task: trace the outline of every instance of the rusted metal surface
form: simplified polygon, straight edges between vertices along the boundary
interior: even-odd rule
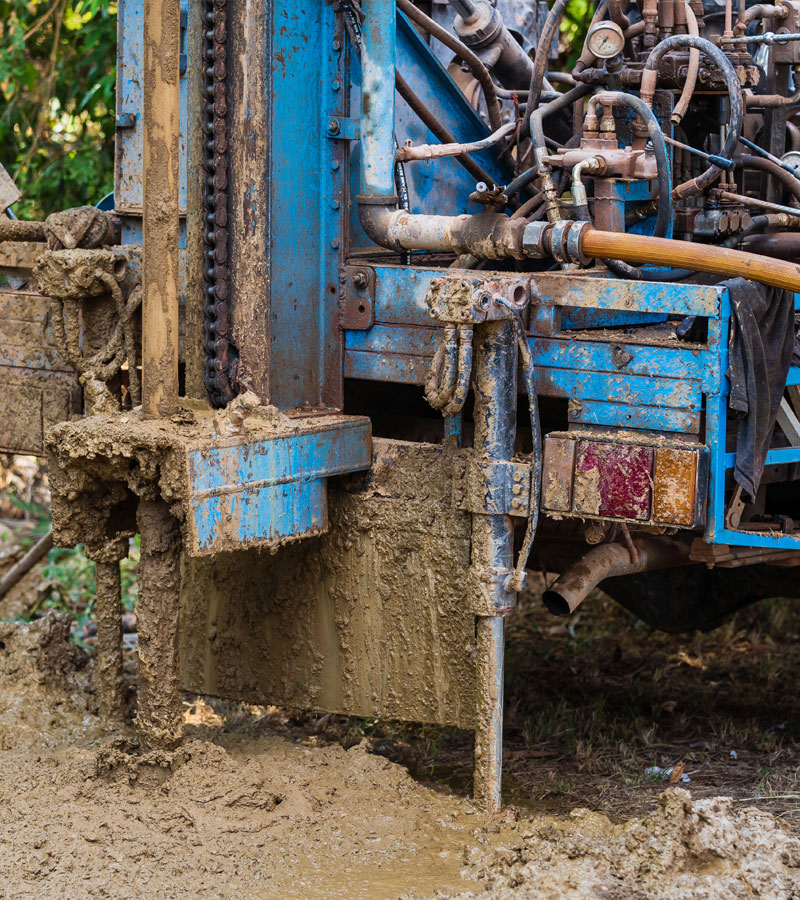
[[[193,555],[210,554],[246,548],[277,548],[289,541],[321,534],[328,530],[327,477],[369,468],[371,460],[371,424],[368,418],[338,415],[305,419],[284,417],[259,433],[257,423],[252,434],[204,442],[187,447],[189,491],[188,552]]]
[[[340,320],[342,329],[365,331],[371,329],[374,323],[375,279],[375,272],[373,268],[365,266],[345,266],[342,270],[340,280]]]
[[[574,466],[577,441],[555,437],[549,437],[544,443],[542,498],[542,507],[553,512],[569,512],[572,508]]]
[[[179,184],[180,156],[179,75],[180,33],[180,5],[178,0],[144,0],[144,76],[143,115],[144,137],[143,172],[143,265],[142,360],[143,381],[142,402],[144,415],[149,418],[166,417],[176,412],[178,392]]]
[[[555,615],[565,616],[571,614],[596,586],[608,578],[689,564],[690,540],[662,537],[648,537],[640,536],[633,540],[637,559],[633,560],[628,547],[622,543],[603,544],[588,551],[577,561],[561,574],[557,580],[543,595],[543,601],[548,610]]]
[[[20,241],[43,242],[47,239],[43,222],[12,219],[8,218],[4,215],[0,215],[0,241]]]

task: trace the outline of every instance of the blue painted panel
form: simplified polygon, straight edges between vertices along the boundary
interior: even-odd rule
[[[668,316],[664,314],[652,314],[613,312],[604,312],[587,309],[564,309],[561,316],[561,327],[564,331],[597,328],[622,327],[633,327],[638,325],[659,323],[667,320]]]
[[[699,383],[687,380],[604,373],[583,370],[551,369],[536,365],[536,392],[543,395],[581,400],[609,401],[609,405],[641,406],[645,411],[657,407],[697,411],[701,410],[702,398]],[[631,427],[652,427],[643,425]]]
[[[270,401],[282,409],[321,404],[328,407],[340,404],[341,342],[337,332],[339,267],[345,233],[343,212],[347,207],[344,183],[344,144],[326,137],[326,124],[330,116],[347,113],[346,61],[335,42],[337,24],[332,3],[314,3],[301,8],[288,0],[276,0],[270,9],[271,49],[268,59],[271,109],[269,132],[269,284],[264,285],[267,325],[270,336]]]
[[[532,285],[543,301],[569,307],[666,314],[677,316],[699,315],[703,316],[718,315],[720,288],[693,285],[637,282],[615,279],[601,279],[565,273],[563,274],[532,275]]]
[[[489,134],[488,128],[414,27],[401,12],[397,14],[397,67],[414,92],[443,125],[460,141],[480,140]],[[478,212],[481,208],[467,199],[474,189],[475,179],[453,158],[407,163],[405,168],[409,189],[411,212],[437,214],[459,214],[466,211]],[[396,134],[399,144],[411,139],[415,143],[439,143],[400,97],[396,95]],[[489,150],[470,155],[500,184],[507,184],[514,175],[500,165]],[[350,242],[352,250],[375,246],[363,234],[356,209],[352,208],[350,218]],[[350,196],[358,195],[359,146],[357,141],[350,146]],[[360,109],[360,67],[357,53],[353,53],[351,107],[354,111]]]
[[[261,542],[276,542],[289,537],[307,536],[322,533],[327,529],[327,497],[325,479],[248,488],[234,495],[212,495],[191,499],[192,517],[196,534],[195,552],[214,552],[217,547],[230,550],[230,541],[236,541],[243,547]]]
[[[318,431],[283,435],[271,439],[229,446],[214,446],[193,450],[189,453],[190,481],[192,492],[198,495],[210,492],[235,492],[241,490],[245,484],[259,482],[274,484],[302,479],[308,480],[370,466],[369,424],[360,422],[343,427],[327,428]]]
[[[142,114],[143,82],[143,0],[119,0],[118,9],[117,63],[117,121],[128,113],[134,117],[133,128],[118,128],[116,134],[116,153],[114,197],[117,210],[140,211],[142,206],[143,139]],[[187,82],[182,72],[180,82],[180,209],[185,212],[187,177],[186,167],[187,101]],[[182,0],[182,10],[187,10],[188,0]]]
[[[592,425],[660,431],[668,431],[693,434],[699,432],[700,420],[700,413],[661,407],[634,405],[587,400],[581,400],[571,412],[570,422]]]
[[[279,540],[322,532],[327,528],[326,477],[369,468],[372,459],[370,422],[365,417],[350,417],[332,422],[293,421],[284,432],[272,437],[257,436],[216,441],[189,448],[187,454],[189,481],[191,554],[231,550],[253,545],[264,546]]]
[[[777,448],[769,451],[766,458],[765,465],[776,465],[796,463],[800,463],[800,447],[786,447],[784,448]],[[726,469],[732,469],[735,467],[736,457],[736,453],[725,453],[724,460]]]
[[[346,350],[345,355],[345,377],[363,380],[371,380],[385,382],[423,385],[427,376],[430,364],[430,357],[414,356]]]

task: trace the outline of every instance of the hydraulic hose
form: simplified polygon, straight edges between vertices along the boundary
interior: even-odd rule
[[[469,66],[473,74],[482,87],[486,101],[488,114],[492,130],[497,132],[502,126],[500,111],[500,106],[493,80],[489,71],[477,55],[453,35],[416,7],[408,0],[396,0],[397,7],[410,19],[415,22],[432,36],[450,49]]]
[[[634,264],[651,264],[670,267],[676,264],[693,271],[711,273],[729,277],[742,277],[778,288],[800,292],[800,266],[793,263],[726,248],[668,239],[640,235],[599,231],[585,226],[580,236],[579,243],[580,252],[586,256],[607,260],[621,259]]]
[[[699,50],[692,48],[689,54],[689,63],[685,80],[681,95],[673,110],[670,120],[674,125],[678,125],[683,119],[687,111],[695,89],[699,70],[700,54]],[[686,26],[689,35],[699,37],[699,29],[697,19],[690,3],[686,0],[685,7]]]
[[[562,94],[557,98],[542,106],[538,106],[532,113],[529,124],[531,137],[534,148],[534,158],[540,153],[546,153],[546,142],[543,127],[543,120],[549,116],[567,107],[593,91],[593,86],[586,84],[581,84]],[[530,101],[527,106],[527,110],[532,110]]]
[[[529,133],[531,125],[531,114],[539,105],[539,101],[545,78],[550,49],[569,0],[555,0],[554,5],[549,11],[542,29],[540,33],[534,60],[525,117],[522,129],[523,134]]]
[[[785,189],[800,202],[800,180],[780,166],[770,160],[756,156],[744,155],[735,161],[737,166],[747,168],[752,168],[757,169],[770,175],[780,182]]]
[[[657,79],[657,66],[664,55],[679,47],[688,47],[702,51],[713,60],[724,78],[729,98],[729,120],[725,143],[719,155],[728,159],[732,159],[741,131],[744,113],[744,102],[740,81],[733,66],[723,52],[708,40],[692,35],[676,35],[663,40],[653,49],[649,55],[642,74],[640,97],[650,106],[654,95]],[[716,181],[723,171],[716,166],[712,165],[697,177],[676,187],[673,192],[674,199],[681,199],[699,194]]]

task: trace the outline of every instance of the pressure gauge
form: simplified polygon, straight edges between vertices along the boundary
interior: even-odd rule
[[[587,34],[586,43],[589,50],[597,59],[610,59],[621,53],[624,47],[625,41],[624,35],[621,29],[616,23],[609,21],[601,21],[592,26]]]

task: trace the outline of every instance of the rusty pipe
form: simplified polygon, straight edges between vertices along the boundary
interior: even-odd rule
[[[142,368],[143,372],[142,411],[145,418],[168,417],[176,412],[178,395],[179,170],[180,150],[179,90],[180,0],[144,0],[143,157],[143,237]]]
[[[687,73],[681,95],[673,110],[670,120],[675,125],[680,124],[687,111],[695,89],[699,70],[700,52],[697,48],[691,48],[689,54],[689,61]],[[686,30],[688,34],[699,37],[699,29],[697,19],[688,0],[685,5]]]
[[[689,564],[690,541],[663,537],[645,537],[639,536],[632,541],[639,558],[634,562],[631,553],[626,545],[618,543],[603,544],[593,548],[569,566],[542,596],[543,604],[553,615],[564,616],[573,613],[583,600],[603,581],[608,578]]]
[[[604,259],[620,259],[636,265],[649,264],[667,267],[673,267],[721,275],[727,277],[742,277],[779,288],[799,292],[800,288],[800,266],[792,263],[732,249],[683,241],[632,234],[604,232],[587,227],[582,230],[579,239],[579,252],[588,257]]]

